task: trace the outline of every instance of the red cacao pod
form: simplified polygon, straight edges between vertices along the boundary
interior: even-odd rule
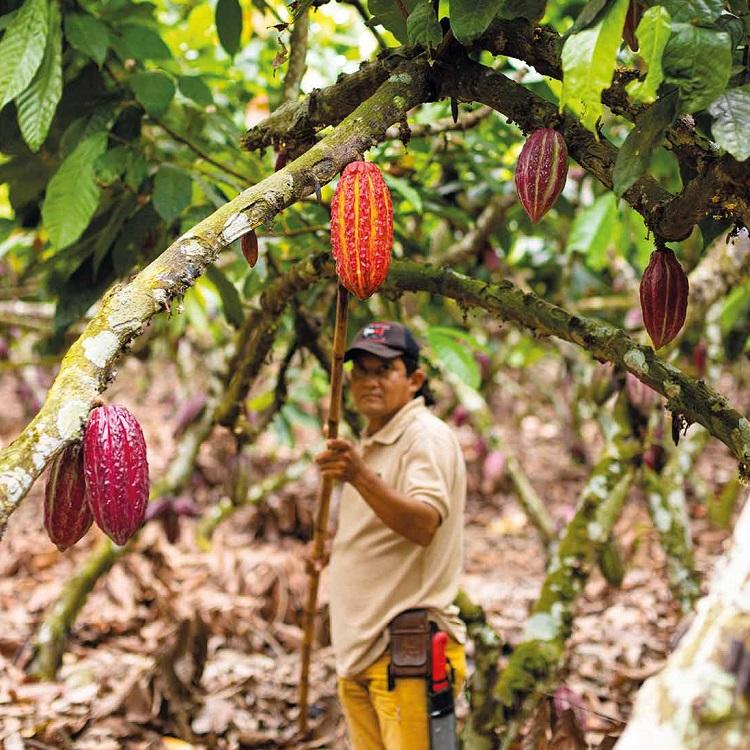
[[[68,446],[53,460],[45,491],[44,524],[50,539],[61,552],[72,546],[85,535],[92,523],[93,517],[87,501],[83,461],[83,452],[80,442]]]
[[[141,427],[133,415],[123,407],[114,405],[94,408],[89,416],[84,435],[84,466],[89,503],[97,525],[118,545],[124,544],[140,527],[144,520],[149,491],[149,474],[146,446]]]
[[[255,266],[258,258],[258,240],[255,230],[251,230],[251,231],[243,235],[240,240],[242,253],[251,268]]]
[[[568,167],[568,156],[566,144],[561,134],[552,128],[542,128],[534,131],[527,139],[520,153],[515,172],[515,180],[518,196],[526,212],[533,223],[537,223],[554,204],[565,185]]]
[[[644,4],[639,0],[630,0],[623,30],[623,39],[633,51],[639,50],[639,42],[636,35],[637,28],[644,10]]]
[[[332,251],[336,266],[336,272],[342,284],[360,299],[364,300],[373,294],[386,278],[390,264],[393,239],[393,213],[390,193],[379,169],[375,164],[357,161],[347,165],[340,179],[331,203],[331,233]]]
[[[689,285],[687,276],[672,251],[667,248],[661,248],[652,252],[649,263],[643,274],[640,286],[640,298],[643,315],[644,325],[652,341],[654,349],[658,349],[672,341],[680,331],[685,321],[687,309]]]

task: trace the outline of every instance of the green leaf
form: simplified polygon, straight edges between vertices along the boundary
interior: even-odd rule
[[[239,294],[237,290],[224,273],[213,264],[206,268],[206,278],[216,287],[222,302],[223,311],[228,323],[234,327],[239,328],[243,325],[244,319],[244,314]]]
[[[450,23],[455,37],[461,44],[468,44],[478,39],[487,28],[497,12],[499,4],[496,0],[450,0]]]
[[[510,20],[517,18],[525,18],[532,21],[538,21],[543,17],[545,10],[546,0],[500,0],[497,17]]]
[[[468,385],[475,389],[479,388],[481,381],[481,372],[471,350],[453,335],[440,328],[430,328],[427,333],[427,341],[444,369],[453,373]]]
[[[107,143],[107,132],[99,132],[81,141],[62,163],[48,184],[42,210],[42,219],[52,245],[59,250],[66,247],[76,241],[87,227],[97,208],[101,191],[94,180],[94,165],[99,156],[105,151]]]
[[[617,229],[617,211],[615,194],[608,192],[597,198],[594,204],[577,213],[570,232],[566,249],[567,252],[579,252],[585,256],[587,265],[594,270],[602,270],[607,264],[606,252],[610,244],[614,244],[614,235]]]
[[[215,19],[219,40],[223,48],[229,55],[233,57],[239,49],[243,24],[242,11],[240,4],[238,0],[218,0],[215,12]]]
[[[569,36],[564,44],[562,53],[563,83],[560,105],[561,110],[567,105],[580,117],[584,126],[593,131],[597,120],[602,116],[601,92],[611,84],[629,0],[614,0],[594,26]]]
[[[647,9],[638,25],[636,34],[639,44],[638,54],[647,64],[647,74],[644,80],[632,81],[625,87],[633,102],[650,103],[656,100],[658,90],[663,79],[662,60],[663,52],[671,33],[671,19],[667,10],[661,6],[655,6]]]
[[[125,146],[118,146],[107,151],[96,160],[94,167],[95,178],[100,184],[109,185],[115,182],[124,173],[130,158],[131,150]]]
[[[589,0],[582,10],[577,15],[574,23],[568,34],[574,34],[593,25],[594,23],[600,21],[602,13],[610,2],[610,0]]]
[[[153,203],[156,210],[168,225],[190,204],[192,196],[192,180],[190,175],[182,169],[167,164],[160,167],[156,175],[154,183]]]
[[[430,47],[436,47],[442,39],[442,30],[433,7],[431,0],[421,0],[415,8],[410,14],[407,20],[407,32],[410,43],[417,45],[422,45]]]
[[[395,192],[401,195],[401,197],[410,203],[420,215],[423,211],[423,202],[419,193],[412,185],[409,181],[389,175],[385,175],[385,180],[391,192]]]
[[[0,110],[26,88],[31,82],[41,64],[45,52],[49,11],[48,0],[26,0],[8,26],[0,44]]]
[[[82,13],[70,13],[65,16],[64,25],[66,39],[74,48],[93,59],[100,67],[103,63],[110,43],[110,37],[106,25],[91,15]]]
[[[400,42],[404,44],[408,42],[408,36],[406,20],[399,7],[399,3],[394,0],[368,0],[367,6],[370,14],[374,17],[367,23],[371,25],[382,25],[396,37]],[[402,0],[401,4],[405,7],[409,14],[416,6],[419,0]]]
[[[59,101],[62,94],[62,36],[59,6],[53,2],[49,14],[49,26],[45,51],[42,61],[29,87],[16,98],[18,123],[23,137],[31,151],[37,152],[46,138]]]
[[[125,173],[125,183],[132,191],[137,192],[148,173],[148,164],[144,158],[139,154],[134,154],[131,158],[127,165]]]
[[[711,129],[714,140],[739,161],[744,161],[750,157],[750,84],[742,87],[729,89],[719,96],[709,107],[709,112],[714,119]]]
[[[138,101],[151,116],[158,117],[166,111],[175,94],[175,86],[171,78],[163,72],[157,71],[137,73],[130,78],[130,85]]]
[[[192,100],[200,106],[207,106],[213,103],[213,97],[210,89],[203,79],[199,76],[178,76],[178,86],[181,93],[186,97]]]
[[[158,238],[163,227],[161,220],[150,203],[143,206],[126,222],[115,243],[112,252],[112,258],[115,271],[120,277],[129,272],[139,257],[145,255],[144,248],[153,244],[154,238]]]
[[[118,36],[113,41],[113,46],[122,60],[133,59],[140,61],[169,59],[173,56],[157,31],[149,27],[138,24],[127,24],[122,26]]]
[[[667,44],[663,54],[662,61],[666,82],[677,86],[680,90],[683,112],[690,113],[704,109],[720,95],[728,83],[731,71],[732,55],[730,38],[727,33],[676,22],[672,27],[672,35]]]
[[[648,167],[652,153],[659,144],[664,133],[677,116],[678,98],[675,92],[660,99],[638,116],[634,127],[619,150],[613,173],[613,188],[617,197],[621,197],[642,175]]]
[[[723,0],[659,0],[659,4],[665,7],[675,22],[682,22],[697,25],[711,25],[716,21],[723,11]]]

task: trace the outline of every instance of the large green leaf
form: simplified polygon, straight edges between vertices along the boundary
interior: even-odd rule
[[[219,40],[223,48],[230,56],[234,56],[239,49],[243,24],[242,10],[238,0],[218,0],[215,12],[215,19]]]
[[[81,141],[62,163],[48,185],[42,209],[43,222],[52,245],[59,250],[66,247],[79,238],[88,225],[95,212],[99,202],[100,190],[94,179],[94,165],[99,156],[105,151],[107,144],[107,132],[99,132]]]
[[[727,33],[683,23],[672,24],[673,33],[667,44],[663,54],[662,61],[666,82],[677,86],[680,90],[683,112],[691,113],[704,109],[722,93],[729,80],[732,62],[732,54],[730,37]]]
[[[658,0],[658,4],[664,6],[670,14],[674,21],[688,23],[696,25],[710,25],[717,20],[723,10],[723,0]]]
[[[639,44],[639,54],[647,64],[647,73],[645,79],[630,82],[625,89],[634,101],[644,103],[650,103],[656,100],[658,90],[663,79],[662,60],[663,52],[671,33],[671,19],[667,10],[662,6],[655,6],[646,10],[638,26],[636,33]]]
[[[209,87],[200,76],[180,76],[178,79],[178,86],[181,93],[185,96],[201,106],[207,106],[213,103],[213,96]]]
[[[615,239],[614,235],[619,231],[619,225],[617,219],[616,199],[613,193],[608,192],[601,196],[590,206],[583,210],[579,210],[572,225],[566,248],[568,252],[579,252],[585,256],[587,265],[594,270],[602,270],[607,264],[606,250],[609,246],[614,243]]]
[[[460,339],[453,330],[441,327],[433,327],[428,330],[427,335],[428,342],[444,369],[455,374],[465,383],[473,388],[477,389],[481,382],[481,374],[479,366],[471,350]]]
[[[62,69],[61,64],[62,36],[59,6],[53,2],[49,14],[49,26],[45,51],[42,62],[28,88],[18,95],[16,100],[18,123],[24,139],[32,151],[38,151],[45,139],[62,93]]]
[[[151,116],[160,117],[167,109],[175,94],[175,86],[171,78],[163,72],[156,71],[137,73],[130,78],[130,85],[133,90],[138,101]]]
[[[594,26],[569,36],[564,45],[562,53],[563,75],[563,84],[560,103],[561,109],[567,105],[580,117],[583,124],[590,130],[594,130],[595,124],[602,114],[601,92],[611,84],[629,0],[613,0]]]
[[[154,183],[153,203],[156,210],[168,225],[190,204],[192,196],[192,180],[189,174],[180,168],[165,163],[157,172]]]
[[[119,35],[113,39],[113,45],[118,55],[123,59],[134,59],[139,61],[168,59],[172,57],[171,52],[157,31],[147,26],[139,24],[125,24],[119,30]]]
[[[88,56],[101,66],[104,61],[110,42],[110,37],[106,25],[91,15],[82,13],[68,13],[64,20],[65,36],[69,43],[76,49]]]
[[[467,44],[476,40],[487,28],[499,9],[500,3],[496,0],[450,0],[450,18],[451,28],[457,40],[463,44]]]
[[[714,119],[711,127],[711,131],[715,141],[738,160],[743,161],[750,158],[750,84],[742,87],[729,89],[719,96],[709,107],[709,112]]]
[[[30,84],[42,62],[46,46],[49,8],[47,0],[26,0],[13,18],[0,42],[0,110]]]
[[[648,167],[652,153],[659,144],[664,133],[677,116],[678,97],[675,92],[660,99],[637,117],[635,125],[619,150],[613,174],[613,190],[619,198],[641,177]]]
[[[497,16],[504,19],[526,18],[532,21],[537,21],[541,19],[545,12],[546,0],[500,0]]]
[[[238,291],[224,273],[214,265],[212,264],[206,268],[206,276],[216,288],[222,301],[222,305],[227,322],[235,328],[241,327],[244,321],[244,315],[241,302]]]
[[[431,0],[421,0],[410,14],[407,21],[407,32],[410,43],[432,47],[436,47],[440,42],[442,38],[442,30],[433,7]]]
[[[402,0],[401,4],[391,0],[368,0],[368,9],[373,17],[368,23],[372,25],[382,25],[395,36],[398,40],[404,44],[408,42],[408,38],[406,18],[399,7],[399,5],[403,5],[409,14],[416,6],[419,0]]]

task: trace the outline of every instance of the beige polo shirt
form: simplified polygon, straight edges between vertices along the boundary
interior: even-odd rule
[[[422,396],[407,403],[379,432],[361,439],[360,449],[368,466],[380,476],[386,484],[411,497],[425,502],[437,509],[442,520],[429,546],[422,547],[391,530],[376,515],[352,485],[345,484],[341,494],[338,529],[333,542],[328,578],[332,637],[338,675],[351,677],[362,671],[382,654],[388,643],[387,625],[394,616],[409,608],[428,608],[431,619],[460,642],[465,642],[465,628],[452,602],[458,591],[463,559],[463,518],[466,490],[465,463],[457,440],[451,429],[426,408]]]

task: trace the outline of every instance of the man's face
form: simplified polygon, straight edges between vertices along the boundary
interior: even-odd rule
[[[388,359],[381,358],[374,355],[362,353],[354,357],[351,375],[351,389],[357,410],[369,420],[370,432],[376,431],[386,424],[398,411],[412,399],[421,386],[424,379],[424,373],[419,369],[407,376],[404,361],[399,357]]]

